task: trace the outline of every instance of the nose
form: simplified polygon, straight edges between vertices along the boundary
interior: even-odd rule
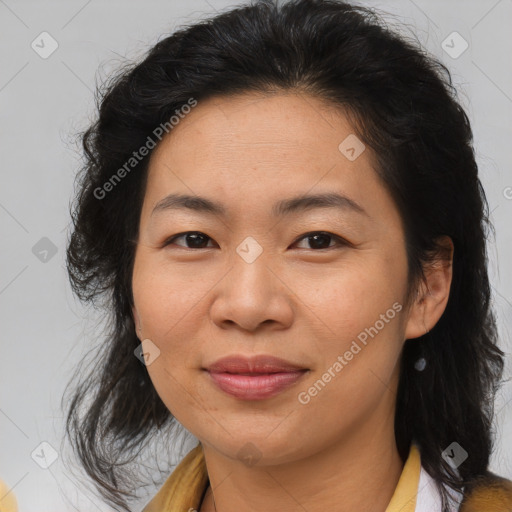
[[[269,329],[285,329],[291,325],[294,313],[293,294],[290,290],[290,283],[286,284],[279,270],[270,265],[268,260],[262,257],[251,263],[236,255],[230,270],[215,288],[215,295],[210,312],[212,321],[223,330],[233,326],[246,331],[255,331],[262,328]]]

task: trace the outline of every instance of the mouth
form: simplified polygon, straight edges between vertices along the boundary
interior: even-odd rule
[[[230,356],[219,360],[208,367],[203,369],[208,372],[212,381],[218,389],[229,395],[242,400],[261,400],[270,398],[277,395],[290,387],[305,375],[310,369],[272,356],[263,355],[250,358],[242,356]]]

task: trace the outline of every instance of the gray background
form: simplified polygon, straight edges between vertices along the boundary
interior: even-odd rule
[[[94,115],[93,88],[127,58],[136,60],[151,46],[178,26],[240,3],[210,0],[125,2],[100,0],[44,1],[0,0],[0,66],[1,160],[0,217],[2,248],[0,255],[0,301],[2,348],[0,363],[0,476],[16,495],[22,512],[110,510],[100,499],[78,485],[62,463],[63,413],[59,407],[64,388],[87,348],[102,341],[98,320],[91,311],[86,311],[71,295],[64,266],[64,255],[69,217],[67,207],[73,191],[73,179],[80,160],[79,146],[74,145],[73,134],[86,127]],[[476,152],[496,231],[496,240],[489,243],[490,270],[503,350],[510,354],[512,317],[512,233],[509,225],[512,213],[511,128],[512,98],[511,38],[512,0],[450,1],[405,0],[390,2],[361,2],[386,10],[390,22],[404,22],[429,50],[447,63],[473,125]],[[497,397],[496,446],[491,469],[512,479],[512,385],[506,381]],[[44,60],[30,45],[45,30],[59,43],[56,51]],[[42,441],[50,444],[59,457],[45,470],[31,457]],[[442,48],[445,39],[453,54],[462,48],[452,32],[457,31],[470,47],[456,59]],[[196,440],[185,434],[186,447],[169,451],[176,462]],[[141,491],[141,505],[155,493],[154,488]],[[505,379],[512,373],[508,354]]]

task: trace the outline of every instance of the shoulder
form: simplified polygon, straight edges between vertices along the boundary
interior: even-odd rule
[[[512,481],[504,478],[492,473],[488,473],[475,479],[471,484],[466,487],[460,509],[460,512],[512,512]]]

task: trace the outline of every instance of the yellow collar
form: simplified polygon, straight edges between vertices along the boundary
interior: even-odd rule
[[[418,448],[415,444],[411,444],[409,454],[403,469],[396,488],[390,502],[387,507],[385,512],[414,512],[416,509],[416,498],[418,491],[421,467],[421,460]]]
[[[198,511],[209,482],[202,446],[199,444],[191,450],[175,469],[159,491],[142,512],[181,512],[193,509]],[[412,444],[408,457],[391,500],[385,512],[414,512],[416,507],[416,499],[421,469],[420,454],[416,445]]]

